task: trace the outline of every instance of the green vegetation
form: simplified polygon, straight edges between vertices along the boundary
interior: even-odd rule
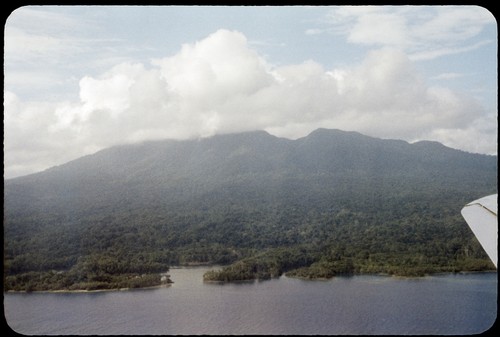
[[[166,266],[161,264],[141,261],[131,261],[124,263],[118,254],[91,254],[91,255],[79,258],[75,265],[68,270],[43,270],[43,264],[40,266],[38,271],[25,271],[6,276],[5,281],[5,290],[26,291],[69,290],[94,290],[149,287],[156,286],[170,282],[169,279],[162,281],[160,273],[169,270]],[[12,265],[6,266],[12,270]]]
[[[90,275],[82,275],[81,271],[71,270],[67,272],[59,271],[35,272],[29,272],[20,274],[13,276],[7,276],[5,282],[5,287],[7,290],[20,291],[56,291],[65,290],[69,291],[86,290],[86,291],[131,288],[142,288],[162,285],[160,274],[124,274],[114,275],[110,274]]]
[[[227,281],[270,278],[284,274],[306,278],[327,278],[342,274],[373,273],[414,276],[437,272],[478,271],[495,269],[459,213],[464,204],[485,195],[497,192],[497,157],[464,153],[433,143],[410,144],[399,141],[379,140],[352,133],[320,130],[307,137],[294,141],[279,139],[264,133],[221,136],[198,141],[174,142],[155,142],[109,149],[38,174],[5,181],[4,228],[4,290],[107,289],[141,287],[160,284],[160,274],[173,265],[216,264],[226,266],[220,271],[211,271],[204,276],[207,281]]]
[[[394,200],[395,204],[385,209],[377,208],[374,204],[371,212],[367,212],[367,204],[363,204],[364,212],[356,212],[343,209],[336,214],[318,221],[321,225],[315,226],[310,223],[300,229],[301,233],[314,233],[306,241],[316,243],[306,245],[275,248],[254,256],[239,261],[220,270],[208,272],[203,278],[208,281],[228,281],[262,279],[278,276],[284,273],[288,276],[310,279],[329,278],[339,275],[377,273],[400,276],[420,276],[441,272],[480,271],[495,270],[479,244],[459,215],[459,211],[452,211],[453,200],[448,199],[436,205],[416,199],[407,203],[402,200]],[[399,216],[395,216],[397,208]]]
[[[314,262],[318,255],[318,252],[312,251],[310,247],[305,245],[305,246],[289,248],[275,248],[248,258],[243,259],[220,270],[214,270],[207,272],[204,276],[204,281],[221,281],[225,282],[258,279],[263,280],[280,276],[284,271],[300,267],[309,265]]]

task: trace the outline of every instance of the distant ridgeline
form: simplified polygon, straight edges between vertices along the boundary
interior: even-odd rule
[[[113,147],[39,173],[5,181],[4,222],[4,256],[5,290],[66,290],[142,287],[161,284],[161,275],[172,265],[213,264],[227,265],[220,271],[207,272],[205,280],[224,281],[271,278],[283,274],[307,278],[327,278],[340,274],[365,273],[385,273],[395,275],[422,275],[435,272],[450,272],[495,269],[460,215],[460,209],[471,200],[497,192],[497,157],[463,152],[432,142],[409,143],[397,140],[384,140],[365,136],[358,133],[319,129],[306,137],[295,140],[278,138],[261,131],[217,136],[196,140],[178,141],[168,140]]]

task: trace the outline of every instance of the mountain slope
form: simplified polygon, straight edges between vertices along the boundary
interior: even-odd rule
[[[376,139],[352,132],[319,129],[308,136],[294,141],[274,137],[264,132],[254,132],[217,136],[203,140],[146,142],[141,144],[113,147],[37,174],[6,181],[6,198],[9,203],[11,194],[45,202],[49,199],[67,204],[74,198],[99,199],[110,195],[114,198],[120,191],[129,190],[142,198],[152,194],[154,190],[188,189],[197,187],[191,192],[195,194],[236,179],[253,177],[256,181],[266,177],[287,177],[296,179],[302,176],[348,176],[350,180],[392,179],[396,176],[402,179],[427,182],[433,179],[448,179],[455,185],[471,184],[479,188],[483,185],[488,186],[496,180],[496,157],[465,153],[428,142],[409,144],[403,141]],[[30,190],[22,193],[23,188]]]
[[[356,257],[357,265],[366,269],[370,254],[388,254],[393,257],[411,251],[426,255],[425,264],[459,266],[468,258],[484,259],[484,255],[459,215],[460,208],[471,200],[497,191],[497,157],[466,153],[431,142],[407,143],[403,141],[378,139],[351,132],[320,129],[303,138],[291,140],[274,137],[263,131],[215,136],[207,139],[180,141],[167,140],[112,147],[36,174],[5,181],[4,224],[7,276],[34,271],[78,269],[92,257],[92,261],[122,259],[130,262],[123,270],[133,270],[141,260],[156,266],[200,262],[229,263],[270,249],[306,247],[308,258],[293,266],[308,265],[328,256],[327,251],[349,247],[363,253],[364,258]],[[443,259],[434,261],[426,251],[430,247]],[[436,239],[443,245],[436,248]]]

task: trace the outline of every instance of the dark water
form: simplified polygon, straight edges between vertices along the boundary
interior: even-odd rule
[[[169,288],[95,293],[63,293],[5,294],[4,306],[7,322],[15,331],[25,334],[307,334],[476,334],[489,329],[497,318],[497,274],[493,273],[437,276],[413,279],[372,276],[338,277],[328,281],[307,281],[283,277],[271,281],[231,284],[203,284],[202,278],[205,268],[173,269],[169,272],[175,284]]]

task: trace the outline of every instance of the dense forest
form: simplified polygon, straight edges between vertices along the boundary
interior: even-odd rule
[[[5,181],[4,200],[4,290],[46,290],[111,289],[161,285],[161,276],[172,265],[210,264],[224,265],[221,270],[208,272],[203,278],[208,281],[230,281],[276,277],[283,274],[306,278],[328,278],[339,274],[382,273],[393,275],[417,276],[438,272],[476,271],[493,270],[493,266],[461,216],[460,209],[474,199],[497,192],[497,157],[466,153],[432,142],[407,143],[402,141],[371,138],[357,133],[320,129],[299,140],[286,140],[261,132],[216,136],[200,140],[148,142],[141,144],[114,147],[39,173]]]

